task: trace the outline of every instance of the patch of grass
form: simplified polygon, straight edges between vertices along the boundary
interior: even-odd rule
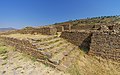
[[[57,45],[55,46],[58,47],[64,43],[62,42],[61,42]]]
[[[11,50],[15,51],[15,48],[10,46],[5,45],[4,42],[0,42],[0,54],[4,56],[4,54],[8,53],[10,49]]]
[[[1,41],[0,46],[4,46],[6,45],[2,42]]]
[[[2,57],[6,55],[5,54],[1,54]]]
[[[50,67],[47,63],[43,64],[46,66],[44,67]]]
[[[71,75],[81,75],[80,70],[78,66],[74,64],[75,65],[72,65],[68,71],[70,74]]]
[[[13,47],[9,46],[8,48],[10,49],[8,50],[17,51],[15,48],[16,47]]]
[[[45,55],[44,58],[46,61],[49,57]]]
[[[0,49],[0,54],[4,54],[8,52],[7,49],[7,47],[5,46],[1,46]]]
[[[2,42],[5,40],[0,39],[1,43],[0,41],[0,46],[5,46],[5,42]]]
[[[37,58],[31,56],[30,59],[35,62],[37,59]]]
[[[18,67],[14,68],[16,70],[20,68],[22,68],[22,66],[16,66]]]
[[[6,65],[7,63],[8,62],[4,62],[3,64],[2,62],[2,65]]]
[[[37,58],[27,54],[22,53],[24,54],[21,55],[27,59],[25,60],[29,60],[29,59],[33,61],[34,63],[37,59]]]
[[[9,57],[7,56],[5,56],[1,59],[5,60]]]
[[[49,42],[48,44],[52,44],[58,42],[59,40],[58,38],[57,40]]]

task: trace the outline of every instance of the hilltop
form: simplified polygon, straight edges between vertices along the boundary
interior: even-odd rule
[[[119,23],[120,19],[120,16],[118,15],[114,16],[105,16],[95,17],[82,19],[70,20],[65,22],[57,23],[56,23],[52,25],[57,25],[67,23],[71,23],[75,25],[82,24],[108,24]]]

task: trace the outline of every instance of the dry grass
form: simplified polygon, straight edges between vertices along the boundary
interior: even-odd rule
[[[98,58],[85,55],[83,56],[80,55],[78,58],[78,59],[68,70],[68,72],[72,75],[120,75],[120,64],[116,62],[110,61],[100,58],[98,60]]]
[[[35,60],[37,59],[29,55],[22,53],[20,53],[16,51],[15,50],[13,47],[11,47],[3,45],[4,43],[0,45],[0,53],[1,51],[0,58],[0,67],[3,69],[0,69],[0,75],[15,75],[13,74],[22,75],[70,75],[68,74],[63,73],[65,72],[61,72],[57,70],[56,70],[53,68],[48,67],[48,66],[41,63]],[[6,60],[1,59],[3,58]],[[8,65],[8,69],[7,67]]]
[[[12,37],[20,39],[24,39],[31,38],[38,39],[43,38],[52,37],[54,36],[48,35],[40,35],[42,34],[37,35],[25,34],[11,34],[9,35],[0,35],[3,36],[8,37]]]
[[[68,72],[72,75],[120,75],[120,64],[112,61],[101,59],[103,58],[98,58],[86,55],[86,54],[83,53],[85,52],[81,52],[81,53],[75,63],[73,63],[73,64],[68,70]],[[30,38],[40,39],[41,38],[47,38],[49,37],[48,41],[49,40],[54,36],[42,35],[38,35],[22,34],[12,34],[10,35],[4,35],[2,36],[8,37],[12,37],[21,39]],[[8,47],[7,49],[6,46],[3,45],[3,47],[1,44],[0,49],[0,54],[8,53],[7,52]],[[32,61],[36,61],[36,58],[32,57],[28,55],[23,55],[25,54],[21,55],[25,58],[28,58],[32,60]],[[59,41],[60,40],[56,40],[56,41],[49,42],[49,44],[52,44]],[[67,43],[65,42],[61,43],[59,43],[59,44],[55,46],[58,47],[64,43]],[[73,53],[71,53],[71,55],[76,55]],[[23,58],[20,58],[21,61]],[[27,59],[24,60],[28,61]],[[13,50],[15,49],[10,49]],[[18,66],[17,68],[19,68]]]
[[[7,49],[7,47],[5,46],[0,46],[0,54],[4,54],[8,52]]]

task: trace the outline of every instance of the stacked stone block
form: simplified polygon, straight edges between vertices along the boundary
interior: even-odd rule
[[[4,37],[0,37],[0,38],[5,39],[3,40],[7,43],[6,44],[13,46],[11,47],[15,47],[16,50],[27,54],[35,57],[39,59],[45,59],[43,54],[40,52],[38,52],[36,46],[32,45],[33,44],[28,41],[29,40],[21,39],[21,40],[16,38]]]
[[[92,30],[94,26],[95,25],[74,25],[70,28],[73,30]]]
[[[91,38],[91,42],[89,54],[104,57],[102,58],[110,59],[120,62],[120,33],[118,33],[107,31],[109,32],[94,32],[92,37]]]
[[[91,35],[93,35],[89,32],[85,32],[81,31],[83,32],[77,31],[66,31],[62,33],[61,36],[62,38],[66,39],[73,44],[75,44],[75,45],[80,47],[80,48],[84,50],[88,50],[90,46],[91,39]]]
[[[57,32],[56,28],[52,27],[42,27],[38,28],[25,29],[20,30],[19,33],[26,34],[37,34],[50,35],[55,35]]]
[[[120,62],[120,32],[116,32],[113,30],[106,30],[106,26],[105,29],[103,26],[102,30],[92,31],[64,31],[61,35],[61,37],[78,46],[83,50],[88,52],[88,54],[93,55],[99,56],[106,59],[110,59],[115,61]]]
[[[57,30],[57,32],[61,32],[64,31],[64,27],[62,26],[57,26],[55,27]]]

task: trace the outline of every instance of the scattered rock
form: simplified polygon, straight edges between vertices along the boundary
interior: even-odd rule
[[[53,55],[49,52],[43,52],[41,53],[49,58],[53,57],[51,56]]]

